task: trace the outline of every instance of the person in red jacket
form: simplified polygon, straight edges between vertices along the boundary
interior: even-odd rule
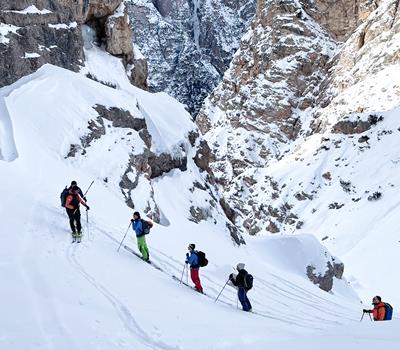
[[[385,320],[385,316],[386,310],[385,305],[382,301],[380,296],[376,296],[372,299],[372,303],[374,306],[374,308],[369,310],[368,309],[364,309],[363,312],[366,313],[372,313],[373,315],[374,321],[381,321]]]
[[[65,206],[69,219],[70,226],[72,231],[72,235],[74,239],[81,237],[81,229],[82,231],[81,221],[80,204],[84,205],[88,211],[90,209],[89,207],[79,194],[79,187],[73,185],[70,189],[66,199]]]

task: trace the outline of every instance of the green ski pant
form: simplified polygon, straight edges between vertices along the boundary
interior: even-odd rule
[[[136,238],[138,239],[137,240],[138,248],[141,253],[144,260],[149,260],[149,253],[148,248],[146,242],[145,236],[144,235]]]

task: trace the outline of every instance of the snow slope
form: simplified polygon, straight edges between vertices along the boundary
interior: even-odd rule
[[[189,187],[200,178],[199,171],[190,163],[187,171],[174,170],[152,181],[155,199],[168,223],[164,226],[155,225],[148,239],[153,266],[145,263],[123,248],[117,253],[119,243],[127,229],[132,212],[126,205],[118,185],[121,174],[126,165],[127,149],[139,152],[144,142],[128,129],[107,126],[107,133],[86,148],[86,153],[72,158],[65,158],[70,145],[79,141],[87,132],[87,122],[98,117],[92,107],[96,103],[123,108],[136,117],[144,117],[154,125],[153,134],[155,151],[173,148],[173,140],[182,139],[192,123],[183,107],[164,94],[149,94],[123,84],[122,74],[118,79],[119,88],[113,89],[78,74],[54,66],[46,65],[33,74],[0,91],[7,106],[10,127],[18,157],[10,162],[0,161],[0,218],[1,222],[0,249],[0,269],[3,282],[0,292],[3,316],[0,321],[0,349],[262,349],[276,345],[283,349],[300,348],[315,349],[324,343],[326,349],[336,349],[340,346],[355,349],[367,349],[385,345],[386,349],[394,349],[400,339],[394,330],[400,321],[376,324],[366,320],[359,324],[361,305],[358,298],[346,281],[336,280],[332,293],[323,292],[305,277],[305,265],[312,262],[318,267],[323,264],[325,249],[308,236],[261,238],[249,238],[246,246],[236,247],[226,233],[220,216],[197,223],[188,220],[186,212],[195,198],[200,202],[205,200],[203,192],[192,194]],[[66,214],[59,204],[59,194],[65,183],[75,178],[84,190],[93,178],[95,182],[87,197],[90,207],[88,228],[84,215],[84,236],[82,244],[71,244]],[[174,280],[172,276],[181,276],[187,245],[194,241],[198,248],[206,251],[210,264],[200,272],[206,295],[201,295]],[[227,285],[218,303],[213,302],[234,267],[241,260],[255,277],[255,285],[249,296],[253,304],[254,314],[244,313],[237,309],[236,291]],[[130,231],[125,243],[135,250],[135,242]],[[100,75],[100,68],[96,64],[90,71]],[[144,209],[139,199],[140,212]],[[144,115],[138,106],[147,111]]]

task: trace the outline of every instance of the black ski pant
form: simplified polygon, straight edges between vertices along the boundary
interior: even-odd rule
[[[252,306],[247,296],[247,292],[244,287],[239,287],[238,290],[238,297],[243,309],[243,311],[250,311],[252,308]]]
[[[80,233],[82,228],[81,223],[81,215],[80,210],[79,208],[75,209],[67,209],[69,208],[66,209],[69,219],[70,226],[73,233],[76,233],[76,230],[79,234]],[[75,225],[76,223],[76,227]]]

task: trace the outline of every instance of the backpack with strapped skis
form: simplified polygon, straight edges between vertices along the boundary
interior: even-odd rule
[[[393,307],[388,303],[384,303],[385,307],[385,316],[384,320],[391,320],[392,318],[393,311]]]
[[[200,251],[197,251],[196,254],[198,258],[198,263],[200,267],[204,267],[208,265],[208,261],[204,252]]]
[[[145,220],[141,219],[142,224],[143,234],[147,235],[148,234],[149,234],[152,227],[153,227],[153,223],[150,221]]]
[[[245,290],[246,289],[248,291],[252,289],[253,285],[253,276],[250,274],[248,272],[244,279]]]

